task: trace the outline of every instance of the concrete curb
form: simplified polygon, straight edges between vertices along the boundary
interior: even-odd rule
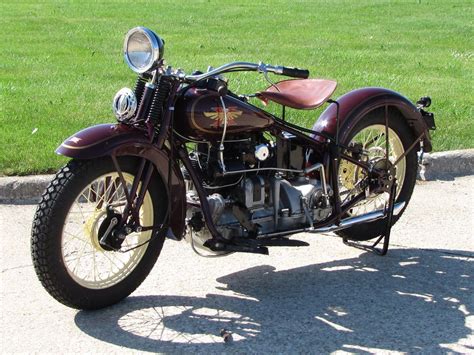
[[[54,175],[37,175],[35,176],[22,176],[0,177],[0,202],[6,203],[11,202],[21,202],[25,203],[30,202],[37,202],[51,180],[53,179]]]
[[[450,151],[429,154],[425,154],[420,169],[418,178],[425,181],[440,180],[453,180],[456,176],[474,175],[474,149]],[[4,203],[13,202],[22,203],[37,202],[45,189],[55,175],[38,175],[36,176],[24,176],[0,177],[0,202]]]
[[[467,149],[465,150],[459,150],[442,152],[429,154],[425,154],[419,172],[419,179],[426,181],[441,180],[452,180],[458,176],[474,175],[474,149]]]

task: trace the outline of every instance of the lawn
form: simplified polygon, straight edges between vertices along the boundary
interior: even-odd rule
[[[434,149],[438,151],[474,147],[473,83],[474,61],[473,1],[433,1],[423,0],[401,1],[245,1],[78,1],[4,1],[0,3],[2,32],[0,46],[0,143],[0,175],[43,173],[55,170],[67,160],[55,154],[54,150],[63,140],[76,131],[92,124],[115,121],[111,111],[111,100],[117,90],[124,86],[132,86],[136,76],[125,64],[121,53],[124,33],[130,28],[140,25],[151,28],[166,40],[165,58],[169,64],[190,71],[237,60],[251,61],[309,68],[312,77],[336,79],[339,84],[335,97],[355,88],[367,86],[382,86],[398,91],[413,100],[429,94],[434,102],[430,109],[436,114],[438,129],[434,134]],[[233,91],[249,93],[266,87],[263,78],[253,73],[234,75],[230,78]],[[310,127],[321,111],[293,111],[291,121]]]

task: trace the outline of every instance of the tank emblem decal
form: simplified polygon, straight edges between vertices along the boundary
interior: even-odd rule
[[[209,126],[216,128],[223,127],[225,119],[224,109],[221,107],[212,107],[212,112],[203,112],[204,116],[215,121]],[[238,110],[236,106],[226,107],[227,119],[227,125],[231,126],[236,124],[234,120],[241,116],[243,112]]]

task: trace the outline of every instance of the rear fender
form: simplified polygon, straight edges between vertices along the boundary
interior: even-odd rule
[[[107,156],[133,156],[145,158],[153,163],[166,186],[168,180],[169,152],[167,149],[158,150],[147,138],[144,132],[135,128],[121,124],[101,124],[90,127],[76,133],[67,139],[57,148],[56,153],[72,158],[79,159],[92,159]],[[170,214],[171,218],[171,228],[175,237],[178,239],[182,238],[184,230],[186,199],[184,180],[179,165],[176,163],[172,165],[170,194],[172,210]]]
[[[406,122],[413,132],[416,139],[424,133],[423,146],[424,151],[429,152],[432,150],[432,146],[427,126],[419,109],[408,99],[397,92],[382,88],[362,88],[351,91],[340,97],[336,100],[339,104],[339,111],[341,142],[345,139],[344,134],[350,132],[352,127],[356,125],[360,119],[370,112],[388,106],[389,109],[394,109],[401,113]],[[312,130],[335,136],[336,132],[336,126],[337,106],[333,103],[324,111],[314,125]],[[320,139],[315,136],[314,139]]]

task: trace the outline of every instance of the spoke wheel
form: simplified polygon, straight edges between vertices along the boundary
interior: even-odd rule
[[[110,224],[112,217],[120,217],[125,207],[126,201],[125,189],[130,190],[138,167],[138,160],[133,158],[120,158],[119,162],[125,181],[124,187],[110,158],[72,161],[59,171],[44,193],[37,209],[33,223],[31,248],[34,268],[45,289],[59,301],[68,306],[80,309],[97,309],[116,303],[127,296],[137,288],[150,272],[162,248],[165,235],[156,231],[134,232],[127,235],[119,252],[102,247],[98,240]],[[166,190],[159,176],[154,174],[147,189],[144,200],[139,212],[141,226],[161,225],[166,214],[167,203]]]
[[[386,158],[386,147],[385,118],[383,109],[369,113],[363,117],[354,125],[347,125],[342,132],[343,142],[347,145],[354,143],[359,144],[362,148],[364,153],[362,159],[370,163],[376,163]],[[405,208],[398,215],[393,217],[392,225],[398,220],[404,211],[411,197],[416,180],[417,168],[417,161],[416,150],[412,149],[396,166],[395,171],[397,186],[396,202],[406,202]],[[388,157],[392,164],[403,155],[413,142],[414,137],[404,118],[397,112],[389,111],[388,123],[389,127],[389,146]],[[363,191],[361,182],[365,180],[367,172],[348,161],[342,160],[338,172],[338,178],[341,198],[343,202],[350,200],[350,198]],[[386,220],[380,220],[375,222],[360,224],[337,232],[337,234],[347,239],[356,240],[368,240],[379,236],[385,228]],[[357,216],[383,209],[388,205],[389,193],[370,194],[370,195],[350,209],[347,217]],[[347,127],[352,127],[349,132]]]
[[[129,191],[133,183],[134,176],[127,173],[123,174],[126,184],[124,188],[117,172],[102,175],[90,183],[79,195],[74,201],[64,223],[62,238],[62,256],[68,272],[77,283],[87,288],[98,289],[109,287],[119,283],[133,271],[143,257],[148,246],[145,242],[153,236],[151,231],[129,234],[122,245],[122,249],[133,249],[125,253],[106,250],[99,244],[100,236],[99,230],[103,224],[108,225],[107,212],[107,207],[111,206],[116,215],[121,215],[126,204],[126,198],[125,189]],[[150,193],[147,192],[142,206],[140,210],[140,225],[145,226],[153,225],[153,206]]]

